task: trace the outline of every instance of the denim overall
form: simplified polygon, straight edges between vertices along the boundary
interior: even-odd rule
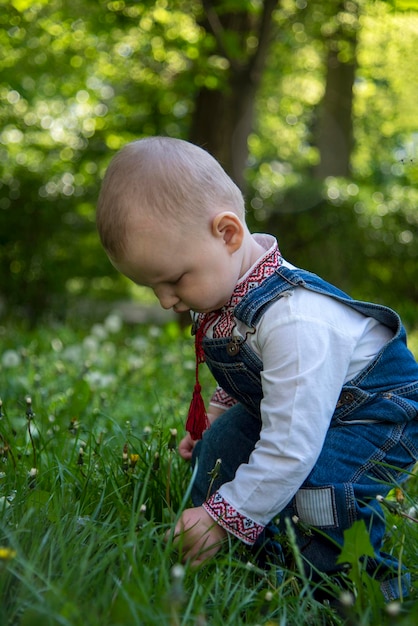
[[[384,516],[376,496],[384,495],[407,478],[418,458],[418,365],[406,345],[406,334],[398,315],[388,307],[355,300],[317,276],[304,270],[281,267],[259,286],[249,291],[234,309],[234,316],[254,330],[266,308],[280,297],[287,296],[297,287],[328,295],[365,315],[376,319],[393,330],[394,336],[361,372],[343,386],[321,453],[314,468],[292,500],[279,515],[279,526],[284,529],[284,519],[296,517],[303,523],[294,525],[297,542],[309,575],[314,578],[316,570],[330,574],[338,573],[343,568],[336,564],[339,551],[335,544],[342,545],[344,531],[360,518],[365,521],[376,556],[367,559],[366,570],[381,582],[381,588],[386,599],[393,600],[409,592],[409,573],[397,576],[397,559],[380,552],[385,529]],[[207,499],[209,486],[215,491],[225,482],[232,480],[240,464],[246,463],[259,437],[261,425],[260,412],[262,362],[243,339],[232,345],[231,338],[205,338],[203,344],[206,361],[219,385],[239,402],[219,417],[195,447],[194,460],[199,459],[192,495],[193,505],[198,506]],[[213,481],[210,474],[218,458],[222,459],[221,474]],[[321,531],[306,534],[306,524]]]

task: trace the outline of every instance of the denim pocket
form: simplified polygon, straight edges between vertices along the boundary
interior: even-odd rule
[[[388,422],[401,424],[418,418],[418,400],[417,391],[410,386],[393,390],[370,392],[355,386],[345,385],[340,394],[333,417],[334,424],[347,425],[347,424],[381,422]]]
[[[258,415],[262,397],[261,388],[260,377],[249,368],[241,361],[233,363],[222,363],[212,360],[207,360],[207,364],[218,383],[224,390],[241,403],[250,411]]]
[[[227,348],[230,338],[215,339],[210,343],[204,342],[206,362],[218,384],[228,393],[247,408],[252,414],[259,416],[260,406],[262,398],[262,389],[260,372],[262,368],[262,363],[258,356],[244,343],[240,344],[238,352],[232,355],[228,353]]]

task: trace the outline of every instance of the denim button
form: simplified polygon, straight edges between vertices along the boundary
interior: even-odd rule
[[[343,391],[340,395],[339,399],[337,403],[337,407],[343,406],[343,405],[351,403],[354,399],[354,394],[350,392],[347,392]]]
[[[226,348],[227,352],[229,356],[234,356],[239,353],[240,349],[240,345],[243,341],[238,338],[233,338],[228,344]]]

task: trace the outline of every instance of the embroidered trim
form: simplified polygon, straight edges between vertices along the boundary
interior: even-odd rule
[[[233,398],[226,392],[222,388],[218,386],[215,391],[210,401],[211,404],[215,404],[221,407],[226,408],[230,408],[236,404],[237,404],[237,400]]]
[[[254,544],[257,538],[265,528],[250,518],[244,516],[233,507],[223,498],[219,492],[215,492],[203,506],[209,515],[222,527],[248,545]]]

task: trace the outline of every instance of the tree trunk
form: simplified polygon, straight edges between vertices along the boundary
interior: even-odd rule
[[[356,52],[359,11],[358,5],[353,2],[350,6],[350,20],[339,20],[339,27],[328,40],[325,92],[319,110],[319,119],[316,135],[316,144],[319,150],[320,160],[313,172],[315,178],[323,179],[329,176],[350,176],[350,159],[353,147],[353,122],[352,118],[353,96],[353,90],[356,68]],[[345,9],[341,4],[340,11],[336,16],[344,14]]]
[[[255,97],[261,81],[271,37],[273,11],[277,4],[277,0],[264,0],[261,12],[258,16],[245,11],[224,14],[219,10],[224,2],[203,2],[205,13],[205,29],[215,37],[217,45],[217,53],[225,57],[230,63],[225,82],[219,90],[202,88],[197,97],[189,138],[193,142],[203,147],[219,160],[224,168],[242,190],[244,187],[244,173],[248,156],[248,137],[253,127]],[[227,45],[228,33],[233,33],[238,41],[241,51],[239,55]],[[249,36],[256,37],[257,45],[250,54],[246,50],[246,41]]]

